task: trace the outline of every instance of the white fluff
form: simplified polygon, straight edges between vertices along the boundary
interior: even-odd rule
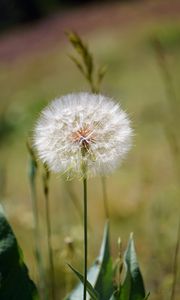
[[[48,166],[50,170],[56,173],[65,171],[70,178],[75,175],[82,176],[82,162],[86,163],[88,176],[93,176],[97,174],[104,175],[114,170],[119,164],[130,147],[132,131],[129,120],[126,113],[122,110],[119,105],[107,97],[99,94],[83,93],[71,94],[59,98],[55,100],[43,110],[35,128],[34,143],[40,157]]]

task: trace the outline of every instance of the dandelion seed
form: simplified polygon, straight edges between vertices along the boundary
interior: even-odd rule
[[[93,176],[98,174],[103,175],[113,171],[122,160],[129,149],[131,144],[132,129],[130,127],[130,122],[125,112],[120,108],[119,104],[109,98],[99,94],[83,93],[65,95],[55,100],[43,110],[35,128],[34,143],[40,157],[48,166],[50,170],[56,173],[61,172],[65,172],[70,177],[76,175],[80,177],[83,176],[82,171],[82,164],[85,163],[87,167],[87,176]]]

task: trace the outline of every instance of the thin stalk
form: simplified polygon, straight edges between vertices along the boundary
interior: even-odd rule
[[[37,199],[36,185],[37,165],[36,159],[32,149],[28,142],[27,147],[30,155],[29,174],[29,179],[31,196],[32,210],[33,215],[34,231],[34,239],[35,245],[34,254],[36,262],[38,274],[38,278],[40,294],[43,300],[48,300],[47,295],[45,287],[46,285],[44,268],[43,267],[42,257],[41,253],[40,236],[39,216],[38,212]]]
[[[52,240],[52,234],[50,217],[50,213],[49,196],[49,172],[46,166],[45,167],[45,172],[43,180],[44,187],[45,205],[46,226],[47,234],[47,238],[48,256],[49,261],[50,279],[50,288],[52,300],[55,300],[55,276],[53,259]]]
[[[34,232],[35,246],[34,253],[36,261],[39,277],[39,286],[40,292],[42,296],[42,299],[47,299],[47,296],[45,290],[45,277],[43,265],[41,257],[40,244],[40,239],[39,220],[37,204],[36,189],[34,180],[31,180],[30,184],[31,194],[32,206],[34,222]]]
[[[156,52],[157,62],[159,66],[164,84],[169,110],[171,111],[171,115],[167,114],[169,121],[167,125],[164,125],[165,132],[169,143],[174,161],[174,165],[177,173],[178,181],[180,178],[180,167],[179,163],[180,157],[180,151],[179,142],[176,136],[175,131],[178,125],[177,123],[179,120],[179,107],[177,99],[175,90],[173,84],[173,79],[170,71],[169,70],[165,54],[165,50],[161,42],[156,37],[153,41],[154,48]]]
[[[85,177],[83,180],[83,187],[84,209],[84,287],[83,296],[83,300],[86,300],[87,280],[87,256],[88,252],[87,247],[88,247],[87,230],[87,180]]]
[[[42,261],[41,257],[40,242],[40,234],[39,221],[39,217],[37,203],[37,198],[36,189],[35,176],[30,176],[30,182],[31,198],[33,215],[34,223],[34,236],[35,246],[34,253],[36,261],[38,273],[39,288],[42,299],[46,299],[47,300],[47,295],[45,287],[46,287],[44,270]],[[33,164],[32,160],[31,162],[31,166]]]
[[[106,183],[106,179],[105,177],[101,177],[102,187],[103,200],[104,206],[105,215],[106,219],[109,219],[109,212],[108,201],[107,194]]]
[[[179,220],[177,236],[177,239],[175,249],[174,261],[173,266],[173,279],[172,290],[170,300],[174,300],[175,298],[175,293],[177,281],[178,265],[178,257],[180,246],[180,218]]]
[[[161,43],[158,39],[154,39],[154,47],[156,51],[157,56],[157,60],[159,65],[164,83],[166,93],[170,111],[171,111],[170,121],[170,125],[164,126],[166,134],[172,153],[172,155],[174,159],[174,165],[176,169],[178,182],[179,184],[180,174],[180,169],[179,165],[180,157],[180,150],[178,140],[175,134],[174,129],[175,128],[176,130],[176,123],[172,122],[173,121],[177,122],[179,117],[179,107],[176,96],[175,90],[173,84],[173,79],[171,74],[169,70],[165,55],[165,49],[164,49],[162,44]],[[178,255],[180,247],[180,217],[179,219],[178,230],[177,235],[177,239],[175,249],[174,261],[173,266],[173,279],[172,290],[170,299],[173,300],[175,299],[175,291],[177,282],[178,264]]]

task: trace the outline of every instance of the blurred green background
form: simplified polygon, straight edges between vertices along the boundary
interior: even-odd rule
[[[56,13],[33,23],[22,24],[2,32],[0,36],[0,160],[0,195],[10,221],[18,238],[33,279],[37,279],[36,267],[33,252],[33,224],[32,209],[28,179],[28,153],[26,147],[27,137],[32,135],[34,125],[40,111],[49,101],[66,93],[90,90],[88,85],[68,56],[73,50],[63,32],[68,29],[76,30],[87,42],[97,64],[107,65],[107,73],[103,82],[102,92],[121,102],[122,107],[129,113],[135,133],[133,147],[120,169],[107,178],[107,186],[111,225],[111,242],[113,257],[117,256],[117,238],[121,236],[124,249],[130,232],[134,232],[139,260],[145,279],[146,289],[151,291],[151,299],[158,300],[170,299],[173,276],[173,263],[180,210],[179,168],[180,152],[172,150],[175,143],[168,137],[168,128],[172,128],[175,141],[180,147],[179,130],[180,122],[178,118],[180,110],[179,98],[180,92],[179,78],[180,74],[180,6],[177,1],[158,1],[120,1],[103,3],[100,1],[77,7],[63,8],[59,12],[56,5]],[[82,182],[74,180],[68,183],[59,175],[52,175],[50,185],[51,212],[54,258],[56,269],[56,282],[59,299],[71,288],[74,282],[74,275],[67,269],[66,262],[70,261],[78,268],[82,268],[82,222],[79,211],[75,207],[69,190],[73,190],[80,205],[82,201]],[[105,220],[100,177],[89,180],[89,264],[93,261],[97,254]],[[152,42],[155,37],[160,41],[164,51],[165,61],[176,97],[169,99],[160,57]],[[41,242],[43,246],[45,265],[47,258],[46,243],[44,227],[44,200],[41,181],[42,169],[39,169],[38,188],[38,200],[41,222]],[[69,248],[68,236],[72,240],[73,250]],[[180,292],[180,288],[176,287],[176,300]],[[18,22],[12,20],[8,26]],[[171,106],[175,108],[172,113]],[[3,22],[2,28],[6,27]]]

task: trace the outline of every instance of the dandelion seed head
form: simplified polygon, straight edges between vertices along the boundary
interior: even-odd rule
[[[129,149],[131,144],[132,131],[129,120],[126,113],[120,108],[119,104],[107,97],[99,94],[83,93],[65,95],[53,101],[42,111],[39,119],[36,124],[34,138],[34,144],[40,157],[48,166],[51,171],[56,173],[61,172],[66,172],[69,178],[75,175],[82,176],[82,164],[86,164],[87,176],[93,176],[99,174],[104,175],[113,171],[122,160]]]

